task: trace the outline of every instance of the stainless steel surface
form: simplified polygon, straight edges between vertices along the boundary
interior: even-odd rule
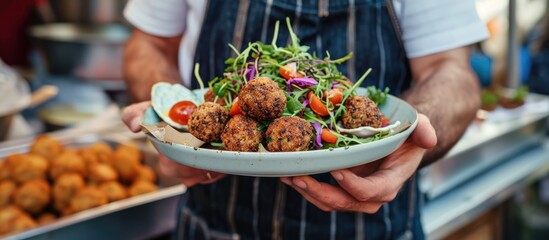
[[[127,26],[118,24],[98,25],[84,25],[61,23],[34,26],[31,30],[31,34],[42,58],[47,72],[52,75],[65,75],[74,76],[85,79],[102,80],[122,80],[123,45],[131,33],[131,29]]]
[[[470,126],[466,134],[448,154],[447,156],[420,171],[420,189],[426,196],[428,200],[432,200],[443,194],[464,183],[475,176],[484,172],[526,149],[538,146],[546,136],[547,128],[547,121],[549,117],[549,112],[543,113],[529,114],[502,122],[484,122],[480,124],[474,124]],[[534,94],[528,96],[527,101],[543,101],[549,97]]]
[[[122,13],[127,0],[52,0],[48,0],[52,8],[56,21],[89,24],[101,24],[119,22],[125,22]]]
[[[55,222],[13,235],[3,236],[7,239],[133,239],[144,239],[153,237],[169,232],[176,225],[176,210],[180,195],[184,193],[186,189],[177,179],[170,178],[159,174],[159,191],[114,202],[98,207],[61,218]],[[72,135],[59,137],[64,144],[74,147],[82,147],[101,140],[114,145],[130,140],[119,135],[104,136],[92,135]],[[144,163],[152,167],[158,172],[156,167],[157,155],[156,151],[144,144],[140,144],[144,157]],[[20,145],[5,145],[0,150],[0,159],[9,154],[17,152],[26,152],[31,142]]]
[[[525,151],[513,158],[488,170],[482,174],[433,201],[427,202],[422,209],[422,218],[423,228],[426,234],[427,239],[441,239],[463,226],[490,209],[500,204],[514,194],[543,176],[549,173],[549,144],[547,139],[540,147]]]

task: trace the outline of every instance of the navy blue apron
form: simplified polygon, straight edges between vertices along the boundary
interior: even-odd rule
[[[271,42],[275,21],[282,22],[277,45],[286,45],[290,39],[285,24],[285,18],[290,17],[294,29],[303,44],[308,46],[322,58],[327,50],[334,59],[353,51],[353,59],[340,67],[341,71],[354,81],[369,68],[374,69],[362,86],[376,85],[381,88],[390,87],[391,94],[398,95],[409,87],[411,78],[408,63],[387,6],[384,0],[210,0],[208,5],[194,59],[201,64],[200,72],[202,79],[212,79],[216,76],[221,76],[225,67],[224,60],[233,54],[227,44],[231,43],[239,49],[245,48],[248,42],[262,41]],[[407,182],[393,202],[384,205],[376,214],[366,214],[351,212],[325,212],[309,203],[298,193],[275,178],[264,178],[229,176],[213,184],[194,186],[183,196],[175,238],[181,239],[424,239],[418,211],[418,200],[416,176]],[[321,174],[313,176],[320,181],[335,183],[329,174]]]

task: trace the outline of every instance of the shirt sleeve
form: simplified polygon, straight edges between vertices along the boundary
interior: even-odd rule
[[[163,37],[171,37],[181,34],[185,30],[187,10],[187,6],[184,0],[163,0],[159,1],[143,0],[129,0],[124,10],[124,16],[133,26],[147,33]]]
[[[461,47],[475,43],[488,38],[488,32],[484,23],[479,17],[476,10],[475,0],[394,0],[395,4],[395,10],[401,26],[403,43],[409,58],[415,58],[456,48]]]

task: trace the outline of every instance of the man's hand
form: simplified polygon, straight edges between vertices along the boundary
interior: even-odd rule
[[[420,113],[417,128],[401,147],[388,156],[380,160],[367,164],[348,169],[333,171],[331,173],[334,178],[339,184],[335,186],[327,183],[319,182],[309,176],[287,177],[281,178],[281,181],[291,186],[304,196],[307,200],[324,211],[356,211],[368,213],[375,213],[385,203],[393,200],[406,181],[414,174],[422,160],[426,150],[435,146],[437,141],[435,131],[427,117]]]
[[[173,161],[161,154],[160,153],[158,161],[160,171],[165,175],[181,179],[182,183],[188,187],[191,187],[197,184],[210,184],[224,177],[224,174],[193,168],[177,163]],[[132,132],[137,132],[141,130],[140,124],[144,113],[147,108],[150,107],[150,101],[145,101],[147,102],[136,103],[125,108],[122,113],[122,120]]]

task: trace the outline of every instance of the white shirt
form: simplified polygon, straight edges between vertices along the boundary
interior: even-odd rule
[[[479,17],[477,13],[474,0],[393,0],[395,11],[401,25],[403,42],[408,58],[415,58],[464,46],[480,41],[488,37],[488,33],[484,24]],[[175,36],[184,33],[179,52],[179,66],[185,85],[189,85],[191,78],[195,50],[206,9],[207,1],[203,0],[163,0],[159,1],[145,0],[130,0],[125,9],[124,14],[127,20],[138,29],[150,34],[165,37]]]

